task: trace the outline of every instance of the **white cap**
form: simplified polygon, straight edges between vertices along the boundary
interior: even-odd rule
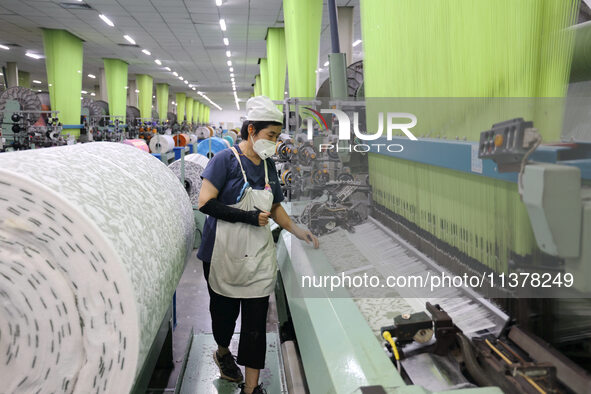
[[[273,121],[283,123],[283,114],[272,101],[272,100],[265,96],[255,96],[257,97],[252,97],[248,100],[246,105],[247,115],[247,120],[252,121]]]

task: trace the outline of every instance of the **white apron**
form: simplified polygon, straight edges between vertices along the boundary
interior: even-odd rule
[[[215,292],[226,297],[239,298],[256,298],[270,295],[274,290],[276,279],[277,264],[275,246],[269,224],[265,226],[255,226],[240,222],[232,223],[221,220],[217,220],[216,234],[209,276],[209,284]],[[240,202],[229,206],[248,211],[258,209],[271,212],[274,194],[270,191],[266,161],[264,161],[266,190],[257,190],[247,187]],[[233,152],[240,166],[245,183],[247,183],[247,178],[236,149],[232,147]]]

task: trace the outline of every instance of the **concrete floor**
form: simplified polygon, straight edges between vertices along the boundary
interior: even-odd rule
[[[194,334],[211,334],[211,320],[209,312],[209,296],[205,279],[203,273],[202,263],[196,256],[198,250],[194,249],[178,285],[176,293],[177,307],[177,325],[173,333],[173,354],[174,368],[170,370],[155,370],[149,385],[148,393],[174,392],[192,330]],[[267,319],[267,333],[278,333],[278,323],[275,298],[273,293],[270,298],[269,312]],[[240,332],[240,315],[236,325],[236,332]],[[234,335],[233,342],[238,340],[238,335]]]

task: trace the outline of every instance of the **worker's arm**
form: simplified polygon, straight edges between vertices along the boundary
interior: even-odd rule
[[[271,216],[274,221],[280,226],[284,229],[295,235],[298,239],[303,240],[310,244],[313,244],[314,248],[319,248],[319,243],[318,238],[312,234],[309,230],[301,228],[294,223],[280,203],[275,203],[277,204],[273,204],[271,211]]]
[[[210,181],[204,178],[202,184],[199,194],[198,205],[199,210],[204,213],[217,219],[233,223],[238,222],[246,223],[256,226],[263,226],[267,224],[269,215],[270,214],[259,211],[259,210],[247,211],[232,207],[222,203],[217,198],[219,191]]]

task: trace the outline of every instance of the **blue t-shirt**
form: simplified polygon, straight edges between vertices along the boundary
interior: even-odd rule
[[[202,178],[206,179],[214,185],[219,192],[217,199],[221,202],[227,205],[234,205],[244,184],[244,180],[242,174],[239,163],[230,148],[227,148],[215,155],[209,162],[202,174]],[[245,156],[241,152],[240,148],[236,145],[236,147],[249,183],[252,188],[258,190],[263,190],[265,185],[265,175],[264,164],[262,160],[258,166]],[[197,256],[202,261],[210,262],[213,251],[215,239],[217,219],[208,215],[203,228],[202,241]],[[273,204],[281,202],[284,199],[274,162],[270,158],[266,160],[268,173],[269,181],[273,194]]]

